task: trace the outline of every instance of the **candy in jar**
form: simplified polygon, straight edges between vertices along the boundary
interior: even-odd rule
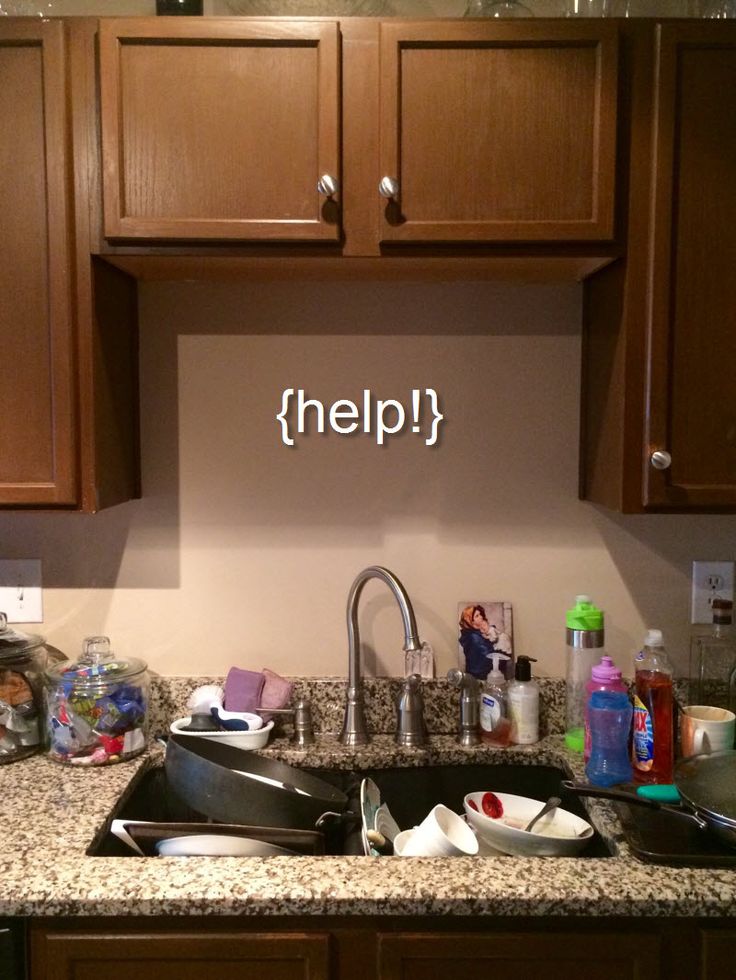
[[[104,765],[128,759],[140,753],[146,746],[149,691],[147,664],[134,658],[122,659],[113,656],[108,637],[87,637],[84,642],[83,654],[77,662],[57,664],[47,671],[47,731],[50,757],[58,761],[79,765]]]

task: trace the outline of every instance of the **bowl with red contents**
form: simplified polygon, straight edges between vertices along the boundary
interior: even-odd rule
[[[568,811],[558,808],[542,817],[529,832],[523,830],[544,806],[544,801],[503,793],[495,793],[488,791],[477,791],[464,796],[464,807],[468,822],[478,835],[495,849],[509,855],[528,856],[574,856],[584,849],[594,833],[593,827],[586,821]]]

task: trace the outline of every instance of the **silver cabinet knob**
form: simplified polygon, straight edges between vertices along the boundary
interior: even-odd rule
[[[666,470],[671,466],[672,460],[671,456],[666,450],[654,450],[650,456],[650,462],[653,467],[658,470]]]
[[[317,183],[317,189],[320,194],[328,198],[336,195],[339,189],[339,182],[336,178],[329,174],[323,174],[319,179]]]
[[[399,184],[397,180],[389,176],[384,176],[379,183],[379,193],[384,197],[390,199],[394,199],[398,196],[399,190]]]

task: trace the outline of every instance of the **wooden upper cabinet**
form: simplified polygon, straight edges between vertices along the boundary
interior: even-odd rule
[[[66,505],[76,503],[77,487],[72,301],[71,297],[70,182],[65,52],[63,26],[60,21],[0,19],[0,211],[3,226],[0,235],[0,338],[5,379],[0,388],[0,505]]]
[[[381,203],[381,241],[526,242],[604,241],[613,239],[617,96],[617,26],[610,22],[544,22],[426,21],[381,23],[380,128],[380,176],[392,178],[399,187],[393,199]]]
[[[194,240],[335,240],[339,238],[338,193],[321,196],[316,186],[323,173],[339,179],[339,46],[336,22],[234,20],[201,18],[103,19],[100,23],[101,104],[104,181],[104,235],[111,240],[189,241]]]
[[[651,507],[736,507],[736,170],[736,23],[719,21],[686,21],[659,26],[658,31],[655,117],[651,295],[645,421],[644,504]],[[662,450],[672,462],[662,470],[652,465],[651,453]]]

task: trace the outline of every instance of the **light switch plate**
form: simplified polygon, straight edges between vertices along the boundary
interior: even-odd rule
[[[728,599],[733,601],[734,593],[734,561],[694,561],[692,573],[692,591],[691,624],[711,624],[713,620],[711,603],[714,598]]]
[[[40,559],[16,559],[12,560],[0,560],[0,611],[5,613],[9,623],[39,623],[43,621],[42,593],[42,572]]]

